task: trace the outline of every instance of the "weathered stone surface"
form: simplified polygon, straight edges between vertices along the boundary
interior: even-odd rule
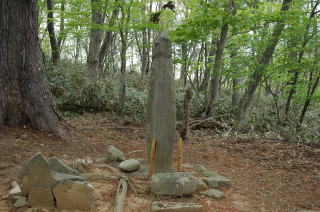
[[[194,168],[194,165],[193,165],[189,163],[184,163],[182,166],[185,168],[191,168],[189,169]]]
[[[218,173],[217,173],[213,171],[205,171],[201,174],[205,177],[214,177],[218,176]]]
[[[172,163],[173,145],[175,141],[176,131],[176,106],[175,85],[172,61],[171,56],[171,43],[168,32],[169,31],[165,30],[158,34],[154,41],[152,52],[152,59],[150,79],[149,81],[150,87],[148,96],[147,121],[147,155],[150,156],[151,143],[152,139],[157,139],[157,145],[155,157],[155,162],[154,173],[170,172],[172,167]]]
[[[208,188],[207,184],[201,179],[198,179],[197,177],[197,191],[201,191],[209,189]]]
[[[111,159],[109,157],[106,157],[102,158],[96,158],[95,161],[97,163],[106,163],[111,162]]]
[[[25,162],[23,166],[18,173],[17,177],[17,181],[20,186],[21,189],[23,194],[27,194],[29,191],[31,187],[51,187],[55,182],[55,181],[51,175],[51,171],[48,162],[41,153],[36,153],[36,154]]]
[[[130,172],[138,170],[140,166],[140,162],[139,161],[134,159],[132,159],[123,161],[119,164],[119,168],[125,171]]]
[[[50,188],[40,187],[32,187],[29,192],[28,199],[28,204],[29,206],[38,207],[53,207],[54,205],[54,199],[53,194]]]
[[[206,169],[203,165],[197,164],[194,166],[194,170],[198,172],[202,172],[206,171]]]
[[[66,180],[75,181],[84,181],[84,178],[83,177],[79,175],[75,175],[62,173],[56,172],[52,172],[52,176],[55,181],[58,182],[62,182]]]
[[[214,178],[208,177],[204,177],[206,178],[202,178],[203,180],[207,185],[208,186],[212,188],[218,188],[219,186],[218,181]]]
[[[66,164],[61,160],[55,157],[51,157],[53,158],[48,159],[49,167],[51,171],[62,173],[73,175],[78,175],[79,177],[79,172],[73,169]]]
[[[57,206],[58,209],[63,210],[85,210],[83,211],[89,210],[93,199],[93,190],[92,186],[89,185],[82,182],[66,181],[61,183],[60,183],[53,188],[53,193],[56,200]]]
[[[14,200],[15,198],[16,200],[13,205],[13,206],[17,208],[25,206],[27,203],[26,197],[24,196],[13,196]]]
[[[22,195],[22,192],[20,187],[16,181],[13,181],[12,184],[13,188],[9,191],[9,196],[17,196]]]
[[[207,190],[203,192],[200,193],[204,195],[205,195],[211,198],[218,199],[220,199],[224,197],[224,193],[218,190],[214,189],[210,189],[208,190]]]
[[[151,179],[151,191],[154,193],[164,195],[171,195],[176,196],[191,195],[194,193],[197,188],[197,180],[191,173],[187,172],[174,172],[172,173],[162,173],[154,174]]]
[[[221,187],[230,187],[231,185],[231,180],[222,176],[218,175],[218,176],[212,178],[214,179],[218,182],[218,186]]]
[[[202,205],[200,205],[193,203],[172,202],[167,202],[156,201],[152,202],[150,209],[151,212],[202,212],[203,210],[203,209]]]
[[[125,157],[121,150],[120,150],[112,145],[111,144],[107,150],[107,155],[110,159],[112,161],[120,161],[120,162],[125,160]]]

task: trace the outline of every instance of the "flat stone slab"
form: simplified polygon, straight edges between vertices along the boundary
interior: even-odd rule
[[[63,173],[67,174],[76,175],[80,176],[79,172],[73,169],[69,166],[66,164],[61,160],[55,157],[53,157],[49,159],[48,160],[50,170],[54,171],[55,172]]]
[[[210,189],[208,190],[207,190],[203,192],[200,193],[204,195],[205,195],[211,198],[218,199],[222,199],[224,197],[224,193],[218,190],[214,189]]]
[[[12,184],[13,188],[9,191],[9,196],[17,196],[22,195],[22,192],[20,187],[16,181],[13,181]]]
[[[151,179],[151,191],[154,193],[162,195],[169,195],[176,196],[191,195],[196,191],[197,187],[197,180],[191,173],[187,172],[169,172],[167,173],[162,173],[154,174]]]
[[[218,181],[214,178],[210,177],[206,177],[202,179],[204,181],[208,187],[214,188],[218,188],[219,186]]]
[[[122,161],[119,165],[119,167],[120,169],[128,172],[132,172],[138,170],[140,166],[140,162],[137,160],[133,159],[129,159],[129,160]]]
[[[89,185],[82,182],[66,181],[61,183],[60,183],[53,188],[53,193],[56,200],[57,206],[58,209],[63,210],[81,210],[88,211],[90,208],[93,198],[93,190],[92,186]]]
[[[202,176],[207,177],[215,177],[219,175],[219,174],[213,171],[204,171],[202,174]]]
[[[194,170],[198,172],[202,172],[206,171],[206,170],[205,166],[198,164],[197,163],[194,167]]]
[[[28,194],[29,191],[31,187],[51,187],[55,182],[55,181],[51,175],[51,172],[48,161],[46,159],[41,153],[36,153],[34,156],[27,160],[19,171],[17,177],[17,181],[20,187],[23,194]]]
[[[152,202],[150,210],[152,212],[202,212],[203,210],[203,206],[195,203],[190,203],[172,202],[167,202],[155,201],[153,202]]]
[[[198,179],[197,177],[197,191],[201,191],[209,189],[208,188],[207,184],[201,179]]]
[[[28,199],[28,204],[29,206],[38,207],[53,207],[54,205],[54,199],[53,194],[50,188],[38,187],[32,187],[29,192]]]
[[[13,206],[17,208],[21,207],[24,207],[27,203],[26,197],[24,196],[13,196],[14,200],[15,198],[16,200],[13,205]]]

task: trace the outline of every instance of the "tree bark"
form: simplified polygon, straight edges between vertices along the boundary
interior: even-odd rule
[[[2,0],[0,6],[0,125],[16,127],[22,127],[26,125],[38,130],[58,134],[61,128],[59,122],[60,117],[53,99],[48,87],[44,72],[44,66],[38,38],[38,26],[36,1],[28,0],[19,0],[15,1],[9,0]]]
[[[87,67],[89,76],[89,80],[93,83],[97,81],[99,73],[99,56],[101,45],[102,40],[103,32],[99,27],[104,23],[104,17],[105,17],[99,6],[101,4],[101,0],[91,0],[92,20],[90,36],[89,50],[87,58]]]
[[[250,78],[249,84],[245,92],[240,101],[236,114],[236,119],[239,123],[242,119],[242,118],[247,111],[249,107],[251,104],[254,94],[257,88],[260,83],[263,76],[263,73],[266,67],[270,62],[274,51],[277,45],[283,30],[285,26],[285,20],[281,20],[276,23],[273,32],[268,42],[267,46],[263,52],[258,62],[257,68],[256,69]],[[283,3],[281,9],[282,12],[289,10],[290,4],[293,0],[283,0]]]
[[[186,43],[183,43],[181,46],[181,56],[182,62],[180,75],[180,79],[183,83],[184,88],[186,86],[187,74],[187,69],[188,53],[188,47]]]

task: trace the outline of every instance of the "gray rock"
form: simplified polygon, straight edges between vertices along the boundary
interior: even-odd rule
[[[32,187],[29,192],[28,199],[28,204],[29,206],[38,207],[53,207],[54,205],[54,199],[53,194],[50,188],[38,187]]]
[[[205,171],[201,174],[205,177],[214,177],[218,176],[218,173],[217,173],[213,171]]]
[[[214,178],[209,177],[205,177],[204,179],[203,177],[203,180],[207,185],[208,186],[212,188],[218,188],[219,186],[218,181]]]
[[[111,166],[115,168],[118,168],[119,170],[119,166],[121,162],[115,161],[114,161],[110,163]]]
[[[150,156],[151,142],[155,137],[157,140],[157,144],[155,160],[154,173],[169,172],[172,168],[173,145],[176,140],[176,105],[175,84],[172,60],[171,57],[172,52],[171,47],[171,43],[168,31],[164,30],[158,34],[154,41],[152,49],[152,58],[150,78],[149,82],[150,84],[150,88],[148,94],[147,115],[147,155]]]
[[[93,163],[93,161],[89,159],[82,159],[78,158],[73,162],[72,167],[81,173],[83,173],[88,166],[88,165]]]
[[[191,203],[173,202],[167,202],[155,201],[153,202],[152,202],[150,210],[152,212],[202,212],[203,210],[203,206],[195,203]]]
[[[29,191],[31,187],[51,187],[55,182],[51,174],[51,172],[48,161],[47,161],[41,153],[36,153],[36,154],[25,162],[23,166],[19,171],[17,177],[17,181],[20,186],[21,190],[23,194],[28,194]]]
[[[224,197],[224,193],[218,190],[214,189],[210,189],[208,190],[200,193],[207,196],[211,198],[218,199],[220,199]]]
[[[231,180],[222,176],[218,175],[218,176],[212,178],[214,179],[218,182],[218,186],[221,187],[230,187],[231,183]]]
[[[202,172],[206,171],[206,168],[202,165],[197,164],[197,165],[194,166],[194,170],[198,172]]]
[[[186,163],[182,165],[184,168],[191,168],[189,169],[194,168],[194,167],[195,166],[189,163]]]
[[[55,181],[58,182],[62,182],[66,180],[75,181],[84,181],[84,178],[83,177],[79,175],[75,175],[62,173],[56,172],[52,172],[52,176]]]
[[[201,191],[209,189],[208,188],[207,184],[201,179],[198,179],[197,177],[197,191]]]
[[[132,175],[139,179],[148,179],[149,177],[149,173],[147,168],[145,167],[140,166],[139,170],[131,173]]]
[[[13,196],[14,200],[15,198],[16,200],[13,205],[13,206],[17,208],[26,206],[27,202],[26,197],[24,196]]]
[[[176,196],[191,195],[196,191],[197,187],[197,180],[191,173],[187,172],[174,172],[172,173],[162,173],[154,174],[151,179],[151,191],[154,193],[162,195],[169,195]]]
[[[93,190],[92,186],[89,185],[82,182],[66,181],[61,183],[60,183],[53,188],[53,193],[56,200],[57,208],[61,210],[85,210],[85,211],[89,210],[93,199]]]
[[[106,163],[111,162],[111,159],[107,157],[103,157],[105,158],[99,158],[95,159],[95,162],[98,163]]]
[[[122,161],[119,165],[119,167],[120,169],[128,172],[132,172],[138,170],[140,166],[140,162],[137,160],[133,159],[129,159],[129,160]]]
[[[67,174],[74,175],[80,175],[78,171],[75,170],[70,167],[61,160],[55,157],[51,157],[53,158],[48,159],[49,166],[51,171]]]
[[[112,145],[111,144],[107,150],[107,155],[111,160],[112,161],[120,161],[120,162],[125,160],[125,157],[123,153],[117,148]]]
[[[13,188],[9,191],[9,196],[17,196],[22,195],[22,192],[20,187],[16,181],[13,181],[12,184]]]

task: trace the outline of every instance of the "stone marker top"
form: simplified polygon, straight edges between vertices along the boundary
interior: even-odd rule
[[[169,35],[168,30],[162,30],[155,39],[152,51],[152,59],[159,58],[171,58],[172,51],[171,48],[171,43]]]

